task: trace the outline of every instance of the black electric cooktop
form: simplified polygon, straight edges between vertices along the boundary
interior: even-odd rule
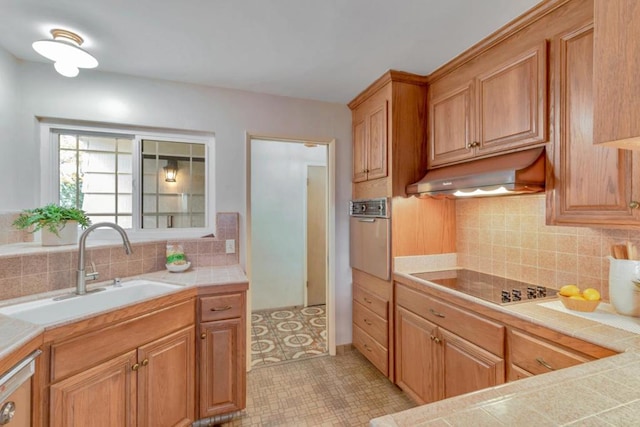
[[[491,302],[502,305],[539,299],[539,300],[555,298],[557,293],[556,289],[531,284],[478,272],[464,269],[431,272],[410,274],[416,277]]]

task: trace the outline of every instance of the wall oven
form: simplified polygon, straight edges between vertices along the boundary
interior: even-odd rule
[[[376,198],[378,199],[354,200],[350,202],[350,267],[362,271],[385,280],[390,280],[390,271],[391,267],[390,256],[390,235],[391,231],[390,204],[388,198]]]

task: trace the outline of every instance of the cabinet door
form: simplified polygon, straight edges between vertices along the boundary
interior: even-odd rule
[[[50,390],[51,405],[50,422],[53,427],[76,427],[92,426],[96,427],[137,426],[136,407],[136,374],[131,368],[136,362],[136,351],[131,351],[59,382],[51,385]]]
[[[170,426],[189,426],[194,420],[195,411],[194,407],[195,353],[194,348],[195,342],[194,327],[189,327],[150,343],[138,349],[138,361],[140,365],[138,372],[138,425],[151,427]]]
[[[429,104],[429,123],[430,127],[429,156],[429,167],[441,165],[471,158],[475,152],[471,146],[473,135],[472,106],[471,100],[472,88],[471,84],[452,91],[436,99],[432,99]]]
[[[594,0],[595,37],[594,86],[595,95],[594,116],[594,142],[610,144],[614,146],[636,149],[640,148],[640,77],[637,72],[640,67],[640,3],[636,0]]]
[[[245,358],[244,325],[243,319],[237,318],[227,320],[204,323],[200,325],[200,359],[199,363],[200,393],[200,418],[239,410],[245,408],[245,377],[244,364]]]
[[[388,102],[385,100],[379,104],[368,114],[367,121],[367,180],[371,180],[385,177],[388,175],[387,170],[387,131],[388,109]]]
[[[447,398],[505,383],[505,365],[503,359],[462,338],[443,329],[440,329],[442,356],[443,369],[441,371],[443,375],[440,398]]]
[[[436,393],[437,358],[436,353],[438,349],[435,340],[437,336],[437,326],[403,308],[398,306],[396,313],[396,384],[417,402],[421,404],[432,402],[438,399]]]
[[[478,132],[476,153],[480,155],[511,149],[547,141],[547,56],[545,42],[523,53],[512,60],[478,77],[476,87]]]
[[[554,71],[556,75],[554,89],[557,108],[556,128],[560,130],[556,134],[557,141],[553,156],[554,172],[554,191],[546,193],[551,199],[552,208],[548,214],[550,223],[573,225],[601,224],[606,225],[640,225],[640,209],[634,209],[632,202],[640,200],[640,185],[634,185],[632,173],[640,171],[640,156],[637,152],[593,145],[593,50],[594,36],[592,23],[581,28],[560,36],[555,40],[556,52]]]
[[[367,180],[367,175],[366,168],[367,170],[366,151],[366,126],[364,118],[354,121],[353,130],[353,182],[362,182]]]

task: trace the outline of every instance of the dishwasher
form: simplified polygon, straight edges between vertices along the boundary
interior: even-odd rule
[[[389,201],[387,198],[356,200],[350,201],[350,267],[362,271],[385,280],[389,280],[391,264],[390,241],[391,225],[389,211]]]
[[[41,354],[41,350],[36,350],[1,376],[0,377],[0,426],[21,427],[27,427],[31,426],[31,379],[35,371],[35,359]]]

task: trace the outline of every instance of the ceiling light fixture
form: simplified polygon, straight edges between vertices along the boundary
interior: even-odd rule
[[[59,29],[54,29],[50,31],[54,39],[36,41],[32,45],[35,51],[46,58],[55,62],[54,66],[57,72],[62,75],[68,77],[73,77],[77,76],[79,72],[79,68],[96,68],[99,62],[90,54],[80,47],[84,41],[80,36],[70,31]]]

